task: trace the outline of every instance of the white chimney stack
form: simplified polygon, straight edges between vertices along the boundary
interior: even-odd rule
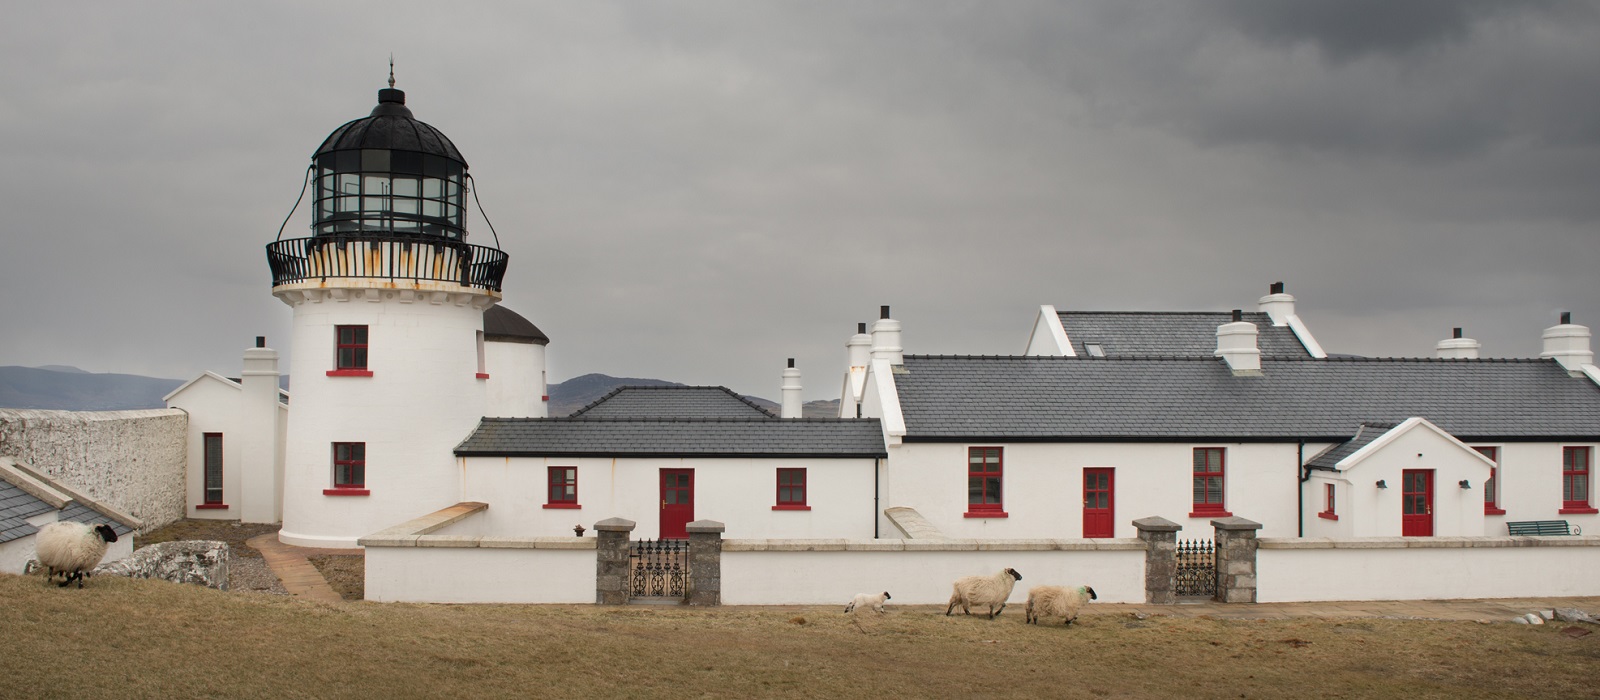
[[[800,371],[796,368],[794,358],[788,358],[788,364],[782,375],[780,418],[800,418],[803,414],[801,375]]]
[[[880,319],[875,322],[872,329],[872,359],[877,360],[881,359],[886,360],[892,365],[903,365],[903,349],[901,345],[901,324],[897,321],[890,318],[890,307],[886,305],[880,307]]]
[[[857,333],[848,340],[846,345],[847,355],[847,364],[839,411],[839,418],[857,418],[858,411],[865,385],[865,378],[871,358],[872,344],[872,336],[867,333],[867,323],[859,323]]]
[[[1570,312],[1563,312],[1558,325],[1546,329],[1543,333],[1543,349],[1540,358],[1553,358],[1571,374],[1580,374],[1584,365],[1593,365],[1594,355],[1590,348],[1591,331],[1588,327],[1571,323]]]
[[[1214,355],[1222,357],[1227,363],[1235,376],[1248,375],[1261,375],[1260,353],[1257,343],[1258,330],[1254,324],[1242,320],[1242,310],[1235,309],[1233,313],[1233,322],[1220,325],[1217,330],[1217,348]]]
[[[248,523],[272,523],[281,520],[281,500],[283,473],[283,457],[278,439],[279,423],[283,420],[279,400],[280,395],[278,353],[265,345],[265,336],[256,336],[254,347],[246,349],[243,356],[240,384],[243,394],[240,411],[240,429],[227,438],[234,441],[240,457],[236,472],[239,482],[235,507],[241,521]]]
[[[1261,297],[1258,301],[1258,310],[1268,314],[1274,326],[1284,326],[1289,324],[1289,319],[1295,315],[1295,297],[1284,291],[1284,283],[1280,281],[1270,285],[1268,295]]]
[[[1458,327],[1453,329],[1453,337],[1440,341],[1436,346],[1436,357],[1442,359],[1479,359],[1481,344],[1474,339],[1463,337],[1463,329]]]

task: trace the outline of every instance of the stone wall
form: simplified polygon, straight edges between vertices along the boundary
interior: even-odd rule
[[[142,520],[144,533],[185,517],[186,448],[187,414],[175,409],[91,412],[0,409],[0,455],[10,456],[84,494]]]

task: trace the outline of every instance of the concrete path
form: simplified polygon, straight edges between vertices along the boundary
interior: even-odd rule
[[[333,603],[343,602],[341,596],[332,589],[321,574],[307,559],[308,555],[326,554],[337,555],[364,555],[363,549],[317,549],[297,547],[280,542],[276,533],[268,533],[248,539],[245,543],[259,551],[269,567],[279,578],[288,592],[294,596]]]

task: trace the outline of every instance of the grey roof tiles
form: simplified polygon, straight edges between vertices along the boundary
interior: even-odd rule
[[[0,543],[35,534],[39,529],[27,523],[27,519],[55,510],[53,506],[4,481],[0,481]],[[111,525],[120,537],[133,531],[127,526],[73,500],[58,514],[58,520]]]
[[[1211,356],[1216,348],[1216,330],[1220,325],[1232,322],[1231,312],[1106,312],[1064,311],[1057,314],[1075,352],[1080,356],[1090,356],[1085,344],[1098,344],[1107,357]],[[1258,331],[1257,344],[1263,357],[1311,357],[1289,326],[1272,326],[1271,318],[1265,312],[1245,312],[1241,318],[1256,325]]]
[[[547,419],[525,418],[484,418],[471,435],[455,449],[458,456],[686,456],[719,457],[779,456],[802,457],[880,457],[886,455],[881,428],[877,420],[741,418],[681,419],[642,418],[597,420],[571,417]]]
[[[1337,463],[1369,444],[1398,425],[1397,423],[1364,423],[1356,428],[1351,439],[1331,446],[1321,452],[1307,462],[1307,467],[1329,470],[1335,469]]]

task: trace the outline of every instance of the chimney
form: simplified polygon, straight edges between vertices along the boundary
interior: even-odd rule
[[[1261,297],[1258,301],[1258,310],[1268,314],[1274,326],[1283,326],[1289,323],[1288,319],[1295,314],[1295,297],[1284,292],[1284,283],[1280,281],[1270,285],[1268,295]]]
[[[782,373],[780,418],[802,418],[803,410],[801,373],[795,366],[795,358],[788,358],[787,367]]]
[[[1559,325],[1545,329],[1543,333],[1543,349],[1540,358],[1553,358],[1565,369],[1574,375],[1581,374],[1583,365],[1593,365],[1594,359],[1590,346],[1591,331],[1588,327],[1571,323],[1571,312],[1562,312]]]
[[[890,309],[888,305],[880,306],[880,319],[873,324],[872,331],[872,359],[877,360],[881,359],[886,360],[892,365],[903,365],[903,349],[901,345],[901,324],[890,317]]]
[[[1481,344],[1476,340],[1464,337],[1462,328],[1458,327],[1453,329],[1453,337],[1440,341],[1436,346],[1436,357],[1442,359],[1479,359]]]
[[[867,323],[858,323],[858,332],[847,341],[847,366],[852,368],[859,367],[865,368],[871,360],[873,338],[867,331]]]
[[[1235,376],[1261,376],[1260,353],[1257,344],[1258,329],[1253,323],[1242,321],[1242,310],[1235,309],[1233,313],[1233,322],[1220,325],[1217,330],[1217,348],[1214,355],[1222,357],[1227,363]]]
[[[238,486],[231,486],[224,480],[225,496],[240,520],[249,523],[269,523],[281,520],[283,446],[279,438],[279,429],[283,416],[279,400],[279,357],[276,351],[266,346],[265,337],[257,336],[255,346],[244,350],[240,380],[242,399],[236,414],[236,428],[227,437],[240,456],[236,464],[234,481]]]

